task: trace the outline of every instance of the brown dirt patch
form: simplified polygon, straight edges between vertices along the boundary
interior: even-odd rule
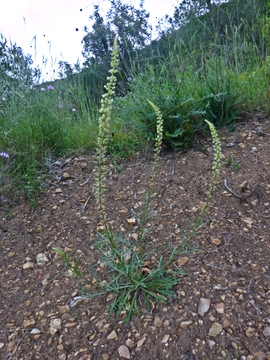
[[[45,193],[39,197],[40,205],[32,213],[26,204],[20,204],[7,213],[1,210],[0,244],[1,248],[0,293],[0,359],[50,359],[111,360],[122,359],[117,351],[121,345],[127,346],[131,359],[226,359],[257,360],[270,359],[270,245],[269,241],[270,221],[270,120],[260,115],[242,120],[238,123],[234,132],[220,131],[224,159],[217,187],[203,226],[192,243],[199,251],[182,255],[189,259],[182,267],[186,274],[176,287],[177,299],[169,299],[168,304],[159,304],[149,313],[143,309],[141,318],[133,317],[129,324],[123,324],[123,316],[106,318],[108,300],[107,296],[79,301],[74,307],[70,300],[79,295],[77,279],[65,276],[66,269],[59,257],[52,251],[52,247],[67,249],[80,258],[86,271],[89,264],[96,264],[99,260],[97,251],[93,246],[99,221],[92,192],[93,176],[93,162],[91,156],[67,159],[52,164]],[[151,210],[155,215],[148,221],[147,249],[155,249],[154,262],[166,249],[168,243],[175,244],[179,241],[179,229],[187,229],[192,219],[199,214],[200,203],[204,201],[211,175],[212,157],[211,140],[203,139],[202,146],[209,150],[209,155],[197,150],[185,152],[163,153],[159,164],[155,198],[151,204]],[[151,159],[141,156],[123,164],[123,169],[118,173],[112,165],[108,181],[107,207],[109,219],[117,231],[122,227],[127,233],[136,231],[136,227],[129,226],[127,222],[138,202],[142,201],[150,177]],[[210,299],[210,308],[204,316],[197,314],[200,298]],[[53,336],[50,330],[50,324],[60,321],[60,327]],[[38,265],[37,254],[45,254],[48,260],[42,265]],[[104,277],[105,269],[99,264],[97,269]],[[225,163],[230,156],[233,163],[229,166]],[[224,179],[234,194],[224,186]],[[216,327],[218,335],[210,333]]]

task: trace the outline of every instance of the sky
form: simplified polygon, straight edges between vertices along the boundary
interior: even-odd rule
[[[42,78],[48,80],[52,80],[56,77],[59,60],[66,61],[71,64],[84,61],[81,55],[82,49],[81,40],[85,34],[84,27],[86,26],[91,30],[91,23],[88,18],[93,12],[93,5],[99,5],[102,16],[106,14],[109,4],[108,0],[7,0],[1,5],[0,20],[0,32],[4,37],[22,48],[25,54],[31,54],[34,61],[34,65],[39,67],[42,71]],[[150,14],[150,22],[154,29],[158,19],[162,17],[166,14],[172,15],[174,7],[177,3],[177,0],[145,0],[144,7]],[[138,6],[140,0],[122,0],[133,5]]]

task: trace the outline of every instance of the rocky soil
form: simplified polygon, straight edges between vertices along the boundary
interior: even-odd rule
[[[24,201],[10,208],[2,203],[0,229],[0,359],[114,360],[129,359],[179,359],[194,360],[211,359],[270,360],[270,140],[270,119],[260,114],[253,116],[246,114],[236,125],[235,131],[230,132],[226,129],[219,131],[223,152],[222,168],[210,209],[205,218],[205,223],[198,233],[192,244],[198,251],[182,254],[177,261],[185,273],[175,288],[176,298],[168,299],[167,304],[154,304],[150,312],[142,307],[140,317],[134,316],[128,324],[123,323],[124,315],[106,317],[111,296],[105,295],[92,299],[81,297],[80,287],[87,285],[68,272],[62,260],[51,248],[55,247],[70,251],[72,257],[76,255],[80,260],[86,274],[91,264],[96,264],[96,271],[104,278],[110,276],[100,259],[98,250],[94,247],[99,219],[92,190],[93,180],[93,160],[91,156],[85,156],[61,159],[50,165],[44,193],[40,195],[38,207],[33,211]],[[212,154],[211,139],[201,139],[197,146],[186,152],[164,152],[160,160],[154,198],[151,204],[152,215],[147,224],[149,230],[146,240],[147,250],[154,250],[151,262],[155,263],[158,258],[167,251],[167,244],[175,245],[179,242],[182,229],[186,231],[203,204],[211,176]],[[152,160],[150,154],[138,154],[134,159],[124,162],[122,170],[111,165],[108,181],[107,210],[109,220],[116,230],[122,230],[128,238],[136,239],[137,224],[128,222],[137,206],[143,199],[148,185]]]

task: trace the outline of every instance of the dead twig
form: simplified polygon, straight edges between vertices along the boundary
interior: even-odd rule
[[[228,186],[227,181],[225,178],[224,183],[224,184],[227,190],[236,197],[242,200],[242,197],[236,193]]]

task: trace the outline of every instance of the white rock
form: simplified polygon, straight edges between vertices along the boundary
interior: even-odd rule
[[[107,337],[107,340],[112,340],[116,338],[117,338],[117,334],[114,329]]]
[[[163,339],[162,339],[161,343],[167,343],[170,337],[170,335],[164,335]]]
[[[199,315],[204,316],[208,311],[210,307],[210,299],[202,298],[200,298],[198,307],[198,311]]]
[[[123,345],[121,345],[118,349],[119,356],[122,357],[126,359],[130,359],[130,353],[128,347],[127,347]]]
[[[263,330],[263,335],[266,337],[270,337],[270,327],[269,326],[267,327]]]
[[[52,319],[50,322],[50,331],[51,335],[57,334],[55,333],[60,329],[61,325],[61,319],[59,318],[54,318],[56,319]]]
[[[30,261],[27,262],[23,264],[23,269],[33,269],[34,267],[34,263]]]
[[[44,253],[39,253],[36,257],[37,264],[40,266],[42,266],[46,264],[46,262],[48,262],[49,261],[47,257]]]
[[[33,328],[30,333],[31,334],[33,335],[40,334],[40,330],[36,328]]]
[[[137,342],[137,347],[140,348],[144,343],[146,339],[146,337],[144,337]]]

